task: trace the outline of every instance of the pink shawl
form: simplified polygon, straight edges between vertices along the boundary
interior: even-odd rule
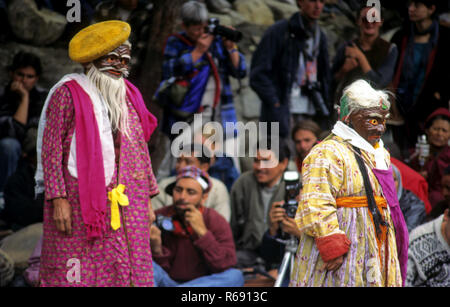
[[[75,110],[75,122],[77,167],[79,191],[79,195],[82,217],[87,229],[87,235],[88,239],[92,239],[101,238],[105,230],[105,221],[107,200],[106,193],[104,171],[100,137],[92,103],[85,103],[90,100],[88,95],[75,80],[65,82],[71,93]],[[137,112],[144,132],[145,141],[148,142],[151,135],[157,126],[157,119],[147,109],[143,100],[142,96],[137,88],[125,79],[127,90],[127,96]]]

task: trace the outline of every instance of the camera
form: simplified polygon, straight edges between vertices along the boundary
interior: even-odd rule
[[[228,27],[221,26],[220,23],[219,19],[215,18],[211,18],[208,20],[208,24],[205,29],[205,32],[214,35],[218,35],[223,37],[234,42],[239,42],[242,38],[242,32],[228,28]]]
[[[294,218],[296,214],[298,204],[297,197],[300,191],[301,186],[299,178],[299,173],[295,171],[286,171],[283,176],[283,179],[285,183],[285,202],[282,209],[285,209],[286,213],[290,218]]]
[[[172,232],[174,231],[174,227],[172,218],[170,217],[165,216],[161,215],[157,215],[154,224],[161,230],[163,230],[168,232]]]
[[[324,100],[320,91],[320,83],[318,82],[313,82],[307,81],[306,83],[301,89],[304,94],[310,98],[317,112],[321,115],[327,118],[330,114],[330,112]]]

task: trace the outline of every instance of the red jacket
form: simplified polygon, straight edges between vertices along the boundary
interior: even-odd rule
[[[169,275],[174,280],[180,282],[188,281],[203,276],[224,271],[237,264],[235,246],[230,226],[226,220],[212,208],[204,208],[203,215],[204,222],[208,231],[202,238],[194,237],[192,242],[189,237],[186,237],[167,232],[162,232],[163,255],[159,256],[154,255],[153,258]],[[155,211],[156,215],[167,215],[173,205]]]
[[[424,202],[425,206],[425,210],[428,215],[432,208],[429,199],[428,188],[428,184],[425,178],[418,173],[413,169],[408,166],[402,162],[392,157],[391,156],[391,161],[399,170],[401,174],[402,184],[404,188],[411,191]]]

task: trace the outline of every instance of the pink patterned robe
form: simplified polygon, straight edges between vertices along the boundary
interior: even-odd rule
[[[149,197],[159,193],[153,172],[148,149],[138,115],[133,106],[127,99],[129,113],[130,139],[124,136],[121,137],[120,160],[120,169],[116,165],[112,181],[105,190],[106,193],[116,187],[119,181],[126,186],[125,194],[129,197],[129,206],[121,208],[121,227],[115,231],[110,226],[111,217],[110,200],[107,205],[106,230],[103,238],[93,241],[86,241],[86,229],[82,219],[79,197],[77,179],[71,176],[67,168],[71,141],[75,128],[75,114],[69,89],[64,85],[55,91],[49,103],[46,115],[47,121],[43,137],[42,156],[45,186],[44,231],[40,273],[40,286],[153,286],[153,269],[149,235],[149,224],[148,205]],[[50,200],[60,197],[66,197],[72,207],[72,237],[57,231],[53,217],[53,207]],[[73,275],[74,263],[69,259],[77,259],[80,264],[80,282],[67,277]]]

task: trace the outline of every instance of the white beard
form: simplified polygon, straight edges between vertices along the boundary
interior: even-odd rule
[[[96,86],[104,100],[105,100],[109,118],[113,131],[118,130],[123,134],[128,137],[129,135],[128,110],[126,99],[126,86],[123,78],[115,79],[98,70],[93,64],[87,73],[88,79]]]

